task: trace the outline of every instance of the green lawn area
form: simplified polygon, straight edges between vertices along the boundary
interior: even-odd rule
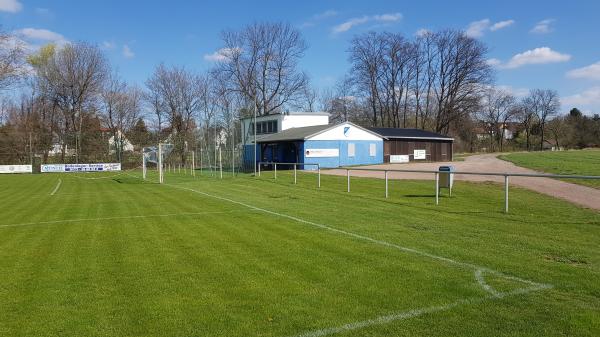
[[[390,181],[390,199],[383,198],[383,180],[353,178],[351,194],[346,192],[346,177],[322,176],[322,189],[316,189],[316,174],[301,172],[296,186],[290,172],[280,171],[277,180],[267,171],[259,179],[247,175],[219,178],[166,174],[166,185],[157,185],[154,172],[146,183],[137,178],[138,172],[127,175],[95,174],[0,175],[0,336],[384,336],[600,336],[600,214],[552,198],[516,188],[511,189],[511,214],[503,214],[503,191],[501,185],[457,182],[451,198],[443,197],[436,207],[432,181]]]
[[[499,156],[499,158],[512,162],[516,165],[533,169],[543,172],[559,174],[582,175],[593,175],[600,176],[600,149],[590,149],[588,150],[572,150],[566,151],[544,152],[514,153]],[[600,188],[600,180],[578,180],[568,179],[568,181],[597,188]]]

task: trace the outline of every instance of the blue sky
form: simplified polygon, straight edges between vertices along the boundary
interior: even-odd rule
[[[201,71],[212,66],[211,55],[221,47],[219,36],[223,29],[236,29],[255,21],[287,21],[301,30],[309,46],[301,65],[316,86],[322,88],[331,85],[348,70],[347,50],[352,35],[372,30],[387,30],[413,36],[421,29],[453,28],[466,30],[473,36],[485,42],[490,48],[490,61],[498,70],[496,83],[521,96],[531,88],[548,88],[558,90],[562,98],[564,111],[576,106],[587,112],[600,112],[600,23],[596,18],[600,10],[600,1],[494,1],[376,1],[213,1],[50,1],[0,0],[0,22],[5,30],[15,31],[34,48],[47,42],[85,40],[101,47],[126,80],[142,85],[157,63],[183,65],[190,69]]]

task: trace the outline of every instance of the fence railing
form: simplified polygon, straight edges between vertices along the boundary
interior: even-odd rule
[[[503,177],[504,183],[504,212],[508,214],[509,208],[509,177],[516,177],[540,178],[569,179],[600,180],[600,176],[584,175],[541,174],[518,173],[502,172],[484,172],[462,171],[419,170],[405,169],[381,169],[371,168],[349,167],[341,167],[336,170],[346,170],[347,186],[347,192],[350,193],[351,189],[351,171],[360,171],[383,172],[385,181],[385,198],[389,198],[389,172],[412,173],[433,174],[435,181],[435,204],[439,206],[440,192],[440,174],[447,174],[449,179],[452,179],[453,175],[457,174],[462,175],[491,176]],[[319,164],[301,163],[259,162],[258,176],[260,176],[260,168],[261,164],[272,165],[274,169],[274,178],[277,179],[277,165],[294,165],[294,183],[297,184],[297,167],[310,165],[317,166],[318,176],[318,187],[321,187],[321,168]]]
[[[296,163],[274,162],[258,162],[258,169],[257,174],[260,178],[261,174],[261,165],[269,165],[273,166],[274,174],[274,179],[277,179],[277,166],[293,166],[294,174],[294,184],[297,184],[297,172],[298,166],[317,166],[317,187],[320,188],[321,186],[321,172],[320,165],[316,163]]]
[[[488,172],[456,171],[424,170],[392,169],[355,168],[341,168],[346,170],[347,180],[347,191],[350,192],[350,171],[367,171],[384,172],[385,186],[385,197],[388,198],[388,172],[421,173],[435,175],[435,204],[439,206],[439,192],[440,188],[439,183],[440,174],[449,174],[451,178],[455,174],[466,175],[489,176],[498,176],[504,178],[504,212],[508,214],[509,204],[509,177],[549,178],[562,179],[596,179],[600,180],[600,176],[578,175],[545,174],[512,173]]]

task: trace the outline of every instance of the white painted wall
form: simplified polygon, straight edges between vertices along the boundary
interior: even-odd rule
[[[378,136],[357,127],[349,123],[343,123],[332,129],[324,132],[308,139],[309,140],[346,140],[350,141],[355,140],[369,140],[380,141],[383,139]],[[348,129],[345,134],[344,131],[347,127]]]
[[[257,117],[257,123],[277,120],[278,132],[288,129],[302,127],[318,125],[325,125],[329,124],[329,116],[325,114],[319,113],[320,114],[302,113],[295,114],[283,114],[264,116]],[[253,135],[247,131],[253,120],[253,118],[244,118],[241,123],[243,135],[246,139],[245,144],[253,144]],[[260,138],[262,135],[258,135]]]
[[[329,116],[325,115],[313,115],[315,116],[307,115],[284,115],[280,124],[281,126],[280,132],[287,129],[302,127],[321,125],[329,125]]]

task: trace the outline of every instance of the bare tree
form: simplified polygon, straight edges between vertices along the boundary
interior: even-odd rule
[[[503,90],[492,87],[490,87],[485,92],[482,102],[482,108],[478,116],[481,122],[483,122],[486,127],[490,137],[490,148],[494,151],[494,143],[502,151],[508,121],[515,116],[517,110],[515,107],[516,100],[513,95]]]
[[[297,69],[299,60],[303,56],[307,46],[299,31],[288,24],[280,23],[256,23],[246,26],[238,31],[226,31],[221,34],[224,46],[221,50],[222,60],[216,65],[216,71],[220,73],[220,77],[226,81],[228,89],[243,95],[247,102],[254,106],[258,115],[262,115],[280,111],[290,104],[292,105],[300,99],[308,82],[308,76]]]
[[[62,112],[63,137],[71,130],[75,136],[75,156],[78,163],[81,153],[82,128],[84,120],[84,114],[89,114],[93,110],[98,97],[103,88],[104,82],[109,72],[109,66],[103,53],[95,46],[82,42],[67,44],[60,48],[53,47],[43,51],[48,53],[40,63],[31,62],[36,70],[38,86],[45,96]],[[63,138],[63,160],[66,143]]]
[[[196,126],[196,118],[203,107],[202,102],[202,94],[206,84],[204,80],[200,76],[193,74],[182,67],[168,67],[161,63],[155,70],[151,77],[146,81],[146,85],[153,100],[153,104],[157,111],[164,109],[169,125],[170,133],[169,138],[176,148],[173,150],[181,156],[181,162],[185,164],[187,147],[190,142],[195,142],[194,137],[194,133]]]
[[[141,99],[141,92],[138,88],[129,86],[123,81],[119,77],[118,73],[111,73],[101,94],[101,99],[100,110],[102,119],[104,123],[110,130],[113,139],[112,144],[115,154],[117,162],[122,162],[124,149],[127,141],[126,134],[131,131],[140,117],[141,111],[140,105]]]
[[[17,37],[12,34],[0,30],[0,91],[11,87],[18,82],[23,75],[24,71],[23,67],[25,62],[24,55],[24,45]]]
[[[484,90],[492,80],[492,70],[486,61],[487,48],[479,41],[469,37],[460,31],[445,30],[434,33],[428,33],[413,42],[408,40],[399,34],[371,32],[354,38],[349,49],[349,59],[352,65],[350,72],[356,91],[369,105],[372,125],[399,127],[407,127],[410,115],[415,114],[415,127],[426,125],[438,132],[447,133],[451,124],[458,122],[478,110]]]

